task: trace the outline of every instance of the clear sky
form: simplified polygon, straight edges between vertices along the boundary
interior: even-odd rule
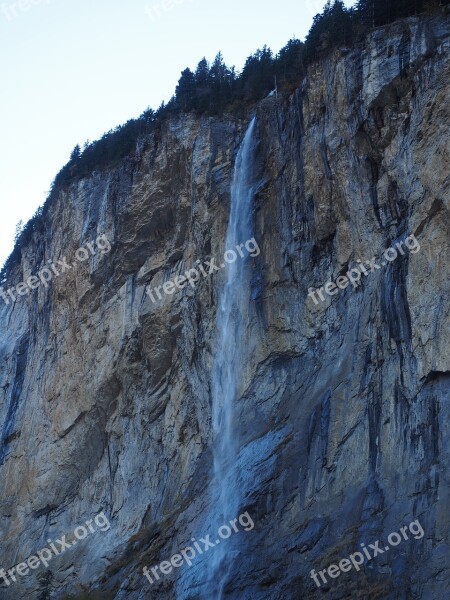
[[[316,13],[321,11],[325,0],[172,0],[0,0],[0,78],[2,89],[0,99],[0,266],[12,250],[15,226],[20,220],[27,221],[45,200],[54,176],[67,161],[73,146],[97,139],[105,132],[133,117],[138,117],[148,105],[156,109],[163,100],[167,101],[172,95],[182,70],[188,66],[193,69],[204,55],[211,62],[220,49],[227,63],[241,69],[247,56],[266,43],[276,52],[292,37],[304,38]],[[349,7],[355,1],[347,0]]]

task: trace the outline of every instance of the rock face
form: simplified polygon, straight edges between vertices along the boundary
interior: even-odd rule
[[[450,104],[449,17],[441,16],[405,20],[374,31],[361,46],[316,63],[292,98],[268,98],[257,107],[255,165],[258,181],[253,223],[261,254],[252,260],[252,303],[245,337],[251,341],[235,414],[241,510],[250,514],[255,527],[229,537],[228,582],[221,597],[204,578],[213,548],[150,584],[141,571],[164,561],[209,533],[210,482],[212,466],[211,369],[215,357],[217,307],[225,275],[223,269],[155,302],[144,292],[185,273],[199,261],[223,257],[234,161],[248,122],[187,116],[171,120],[136,149],[136,154],[107,172],[96,173],[62,192],[49,211],[45,236],[30,242],[6,287],[26,279],[50,260],[74,262],[77,249],[104,234],[111,244],[111,252],[98,252],[32,293],[7,304],[0,300],[0,411],[2,427],[0,455],[0,567],[11,568],[104,510],[112,527],[95,531],[59,556],[0,589],[1,599],[84,597],[140,600],[147,598],[190,600],[224,597],[234,599],[433,599],[447,597],[449,586],[449,445],[450,323],[449,108]],[[405,540],[362,565],[316,586],[311,575],[379,540],[383,550],[388,536],[417,519],[425,533]],[[315,302],[308,293],[374,257],[379,267],[348,287]],[[383,251],[413,235],[419,244],[382,267]]]

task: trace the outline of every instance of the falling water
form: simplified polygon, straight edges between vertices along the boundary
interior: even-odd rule
[[[248,321],[250,290],[249,261],[240,257],[233,263],[227,265],[226,278],[220,299],[217,320],[217,343],[215,359],[212,374],[212,400],[214,443],[214,470],[212,484],[213,511],[217,520],[221,519],[219,526],[238,516],[240,498],[238,482],[239,476],[237,463],[238,443],[234,421],[235,404],[238,399],[240,381],[246,354],[245,332]],[[226,241],[226,249],[235,249],[238,244],[243,244],[253,237],[252,215],[255,190],[254,183],[254,139],[255,117],[249,126],[237,156],[231,190],[231,206]],[[222,590],[228,571],[226,566],[227,552],[223,544],[215,548],[212,569],[214,578],[218,586],[218,598],[222,598]]]

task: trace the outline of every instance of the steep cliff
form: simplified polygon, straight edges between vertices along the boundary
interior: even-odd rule
[[[291,98],[271,97],[257,105],[253,165],[255,238],[261,252],[251,260],[251,301],[244,332],[247,348],[233,421],[239,494],[239,514],[248,512],[255,526],[228,539],[226,598],[240,599],[436,599],[450,589],[449,533],[448,429],[450,369],[449,336],[449,94],[449,17],[410,18],[373,31],[361,47],[338,52],[313,66],[298,91]],[[224,252],[234,163],[248,123],[231,118],[197,118],[188,115],[165,122],[161,135],[154,133],[117,167],[95,173],[61,192],[46,215],[45,236],[34,237],[7,281],[14,286],[51,262],[66,259],[71,266],[79,248],[105,235],[112,249],[96,252],[29,294],[0,304],[0,414],[2,426],[0,456],[0,568],[9,569],[104,510],[112,527],[92,534],[43,566],[0,588],[0,599],[59,598],[95,589],[105,598],[218,599],[206,565],[214,557],[214,548],[150,584],[141,569],[159,564],[211,532],[212,413],[211,374],[217,350],[216,317],[226,272],[223,268],[154,302],[146,293],[215,256],[218,263]],[[417,520],[425,535],[407,540],[360,567],[318,586],[310,575]],[[361,277],[359,282],[317,301],[309,293],[384,252],[413,235],[419,246]]]

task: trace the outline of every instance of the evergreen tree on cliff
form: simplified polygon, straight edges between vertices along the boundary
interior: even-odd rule
[[[176,89],[176,98],[177,104],[181,109],[182,111],[187,112],[193,108],[196,88],[195,76],[189,68],[186,68],[182,73]]]

